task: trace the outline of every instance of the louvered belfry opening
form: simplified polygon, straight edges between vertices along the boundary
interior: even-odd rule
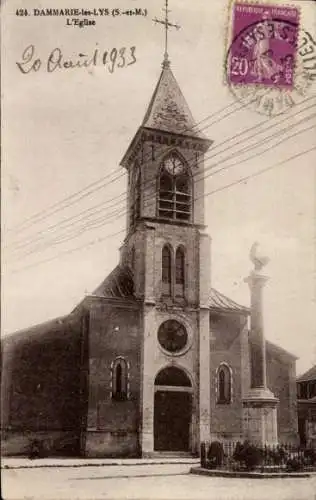
[[[169,219],[180,221],[191,221],[192,203],[192,194],[191,177],[186,166],[175,153],[167,157],[163,163],[161,169],[159,179],[158,213],[160,218]]]

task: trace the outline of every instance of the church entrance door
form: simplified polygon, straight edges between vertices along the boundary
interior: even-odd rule
[[[190,442],[191,404],[191,394],[185,392],[163,391],[157,391],[155,394],[154,443],[154,449],[158,451],[189,451]]]
[[[170,367],[165,369],[157,375],[155,382],[154,417],[154,447],[155,451],[190,451],[190,434],[192,410],[192,389],[190,380],[182,370],[174,367]]]

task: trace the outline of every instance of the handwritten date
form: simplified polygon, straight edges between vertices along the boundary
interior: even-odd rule
[[[110,73],[113,73],[116,68],[123,68],[131,65],[136,62],[136,46],[129,47],[113,48],[109,51],[101,51],[98,46],[94,50],[92,54],[79,53],[74,57],[66,58],[59,47],[53,49],[49,54],[45,62],[36,56],[36,50],[34,45],[29,45],[24,50],[22,54],[21,61],[16,62],[18,69],[24,74],[28,74],[33,72],[37,72],[42,69],[46,70],[49,74],[59,70],[65,70],[79,68],[90,68],[95,66],[102,65],[107,68]]]

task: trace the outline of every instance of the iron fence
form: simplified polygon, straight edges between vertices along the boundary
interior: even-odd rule
[[[275,472],[286,471],[290,472],[301,471],[316,471],[316,447],[302,447],[288,443],[284,443],[272,446],[257,446],[247,442],[214,441],[201,443],[201,467],[206,468],[236,471],[247,470],[257,470],[267,472]]]

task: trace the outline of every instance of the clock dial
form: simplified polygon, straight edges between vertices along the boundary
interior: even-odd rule
[[[178,175],[184,172],[185,168],[183,163],[181,161],[176,155],[172,155],[165,160],[164,165],[164,166],[168,173],[172,175]]]

